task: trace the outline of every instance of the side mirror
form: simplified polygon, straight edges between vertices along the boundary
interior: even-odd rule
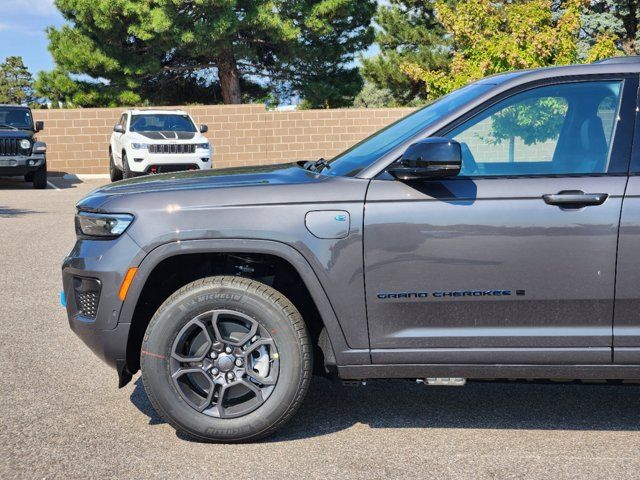
[[[438,137],[432,137],[417,142],[408,147],[399,161],[394,164],[386,171],[397,179],[404,181],[421,179],[453,177],[459,174],[462,164],[461,146],[459,142],[450,139]]]
[[[208,126],[204,124],[202,124],[199,129],[200,133],[204,133],[208,132]]]
[[[124,127],[120,124],[116,124],[113,129],[114,132],[119,133],[125,133],[125,131]]]
[[[36,133],[37,132],[44,130],[44,122],[42,121],[36,121],[35,126]]]

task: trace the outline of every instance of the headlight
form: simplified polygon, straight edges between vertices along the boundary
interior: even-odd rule
[[[28,150],[31,146],[31,142],[27,139],[22,139],[19,144],[21,149],[26,150]]]
[[[203,143],[197,144],[196,145],[197,148],[209,150],[210,149],[210,145],[207,141],[207,143]]]
[[[135,150],[146,149],[148,148],[148,144],[144,143],[131,143],[131,147]]]
[[[75,216],[76,232],[79,234],[92,237],[113,238],[122,234],[132,222],[134,218],[131,214],[97,214],[85,212],[80,212]]]

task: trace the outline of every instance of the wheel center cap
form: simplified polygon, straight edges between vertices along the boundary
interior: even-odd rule
[[[218,363],[218,367],[220,371],[225,372],[225,373],[230,371],[234,368],[235,362],[233,357],[229,355],[223,355],[225,356],[220,356],[217,363]]]

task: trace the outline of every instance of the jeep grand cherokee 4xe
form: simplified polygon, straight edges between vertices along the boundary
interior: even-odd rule
[[[300,405],[316,368],[344,379],[407,378],[434,384],[463,384],[466,378],[640,379],[640,124],[637,120],[640,61],[625,59],[592,64],[507,73],[473,83],[387,127],[331,160],[221,171],[190,172],[133,179],[97,189],[77,204],[77,242],[63,264],[64,295],[71,328],[106,362],[116,368],[122,386],[140,369],[149,399],[159,414],[176,428],[204,441],[246,441],[267,435],[287,421]]]
[[[185,170],[211,169],[212,153],[210,143],[204,135],[208,130],[207,125],[202,125],[197,129],[191,117],[185,111],[167,110],[128,110],[121,115],[118,123],[114,126],[109,145],[110,171],[111,182],[144,174],[169,172]]]

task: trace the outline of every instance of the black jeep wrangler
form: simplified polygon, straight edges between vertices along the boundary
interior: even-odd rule
[[[38,142],[35,134],[43,129],[44,125],[43,121],[34,122],[30,108],[23,106],[0,105],[0,176],[23,176],[27,182],[33,182],[34,189],[46,189],[47,181],[46,146],[45,142]]]

